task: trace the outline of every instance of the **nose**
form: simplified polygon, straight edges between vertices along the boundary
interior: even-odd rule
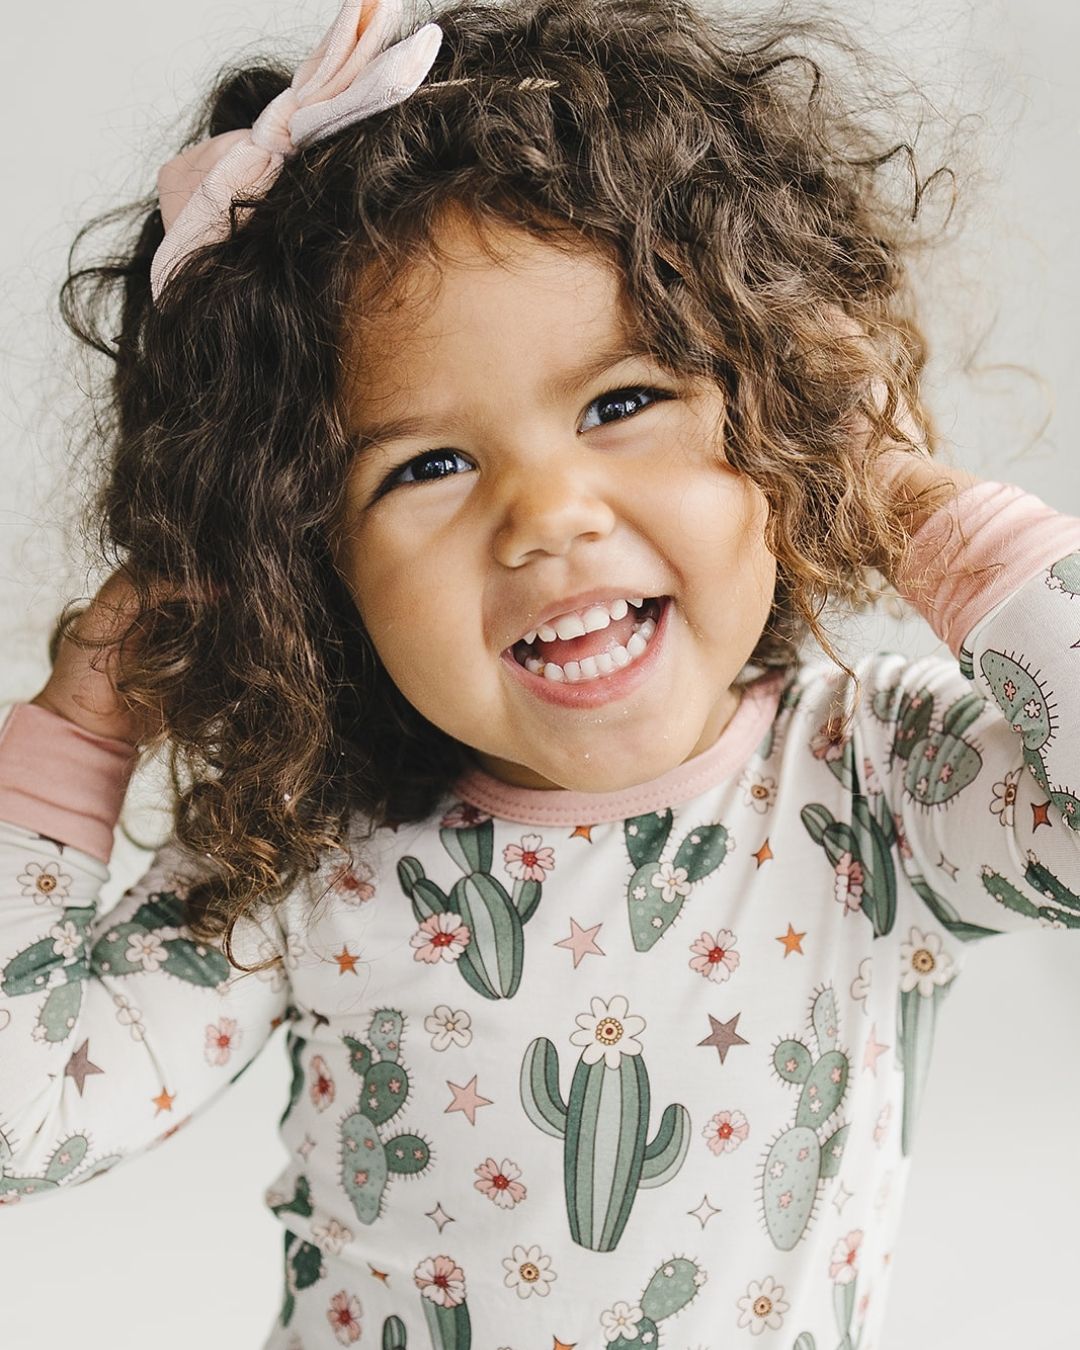
[[[543,462],[504,468],[498,483],[497,523],[493,543],[494,556],[504,566],[515,568],[544,556],[565,556],[579,541],[598,541],[611,533],[616,521],[615,512],[599,492],[594,481],[578,466],[555,462],[553,457]]]

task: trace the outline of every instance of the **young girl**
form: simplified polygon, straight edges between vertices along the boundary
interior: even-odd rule
[[[1015,487],[940,466],[918,386],[926,348],[909,304],[910,221],[874,185],[886,150],[837,103],[806,91],[784,27],[735,43],[730,22],[678,0],[528,0],[452,7],[406,36],[388,0],[348,0],[320,46],[294,73],[260,65],[222,79],[183,154],[163,167],[126,255],[70,276],[63,297],[69,323],[112,358],[110,467],[96,506],[121,563],[88,610],[57,626],[48,683],[0,726],[1,1201],[25,1200],[88,1180],[168,1137],[236,1080],[284,1021],[293,1082],[279,1127],[291,1160],[265,1196],[284,1227],[284,1293],[266,1350],[374,1344],[456,1350],[767,1345],[871,1350],[882,1322],[891,1253],[937,1020],[970,943],[995,933],[1079,925],[1080,523]],[[945,660],[879,652],[848,666],[801,659],[827,597],[864,605],[875,569],[914,604],[952,652]],[[177,787],[175,836],[109,914],[96,911],[125,789],[141,755],[167,745]]]

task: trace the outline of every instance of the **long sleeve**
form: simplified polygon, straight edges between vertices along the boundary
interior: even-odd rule
[[[194,941],[183,922],[183,896],[195,876],[190,858],[172,841],[156,852],[147,871],[106,914],[98,914],[99,895],[109,876],[112,837],[134,758],[122,742],[93,736],[42,707],[16,703],[0,725],[0,1203],[38,1196],[63,1185],[78,1184],[161,1142],[214,1100],[243,1073],[288,1012],[288,985],[283,964],[254,975],[233,970],[220,947]],[[237,925],[233,949],[246,966],[284,952],[280,925],[266,918]]]
[[[967,489],[926,521],[915,536],[913,557],[896,589],[916,606],[957,659],[909,660],[898,653],[881,653],[864,663],[865,690],[850,742],[833,770],[852,774],[853,807],[849,833],[849,881],[862,889],[862,906],[881,935],[896,922],[925,929],[932,917],[959,943],[1039,926],[1080,928],[1080,520],[1054,511],[1039,499],[1010,484],[982,482]],[[926,910],[898,915],[894,860],[903,868]],[[953,511],[962,529],[949,531]]]

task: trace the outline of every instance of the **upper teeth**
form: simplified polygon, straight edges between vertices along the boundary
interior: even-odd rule
[[[548,643],[558,639],[565,640],[582,636],[587,633],[604,629],[613,621],[624,618],[628,611],[628,606],[641,607],[644,602],[644,597],[619,598],[607,603],[596,603],[581,611],[572,611],[556,617],[525,634],[522,640],[530,645],[538,639]]]

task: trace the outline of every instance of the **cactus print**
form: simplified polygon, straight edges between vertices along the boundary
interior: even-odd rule
[[[281,1232],[281,1294],[263,1350],[333,1350],[350,1344],[392,1350],[673,1350],[772,1343],[797,1350],[867,1350],[880,1341],[892,1237],[920,1122],[938,1024],[972,944],[1016,932],[1080,928],[1080,680],[1080,520],[1076,543],[983,612],[946,657],[874,651],[856,662],[860,693],[838,668],[818,664],[754,677],[717,745],[656,783],[612,793],[527,792],[471,771],[425,819],[358,836],[355,871],[327,858],[273,909],[236,927],[233,968],[220,946],[196,941],[184,922],[193,862],[173,842],[156,852],[141,879],[106,905],[107,863],[64,841],[64,819],[0,822],[0,1206],[36,1203],[159,1147],[238,1079],[279,1030],[287,1086],[278,1125],[286,1159],[263,1197]],[[44,743],[25,800],[67,800]],[[0,720],[0,782],[26,771],[6,762]]]

